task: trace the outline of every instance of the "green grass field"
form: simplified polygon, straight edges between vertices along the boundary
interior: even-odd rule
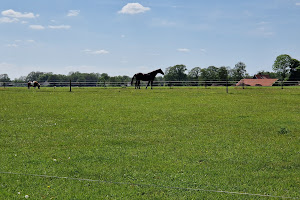
[[[224,87],[204,88],[155,88],[151,90],[127,88],[73,88],[71,93],[68,88],[43,88],[39,89],[13,88],[0,88],[0,199],[24,199],[26,194],[29,199],[270,199],[270,196],[300,198],[300,87],[290,87],[282,90],[278,87],[266,88],[262,87],[245,89],[230,87],[228,95]],[[248,194],[225,193],[221,191],[244,193]],[[270,195],[265,197],[257,195]]]

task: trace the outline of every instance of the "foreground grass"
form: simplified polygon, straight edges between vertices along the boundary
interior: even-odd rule
[[[256,196],[220,193],[206,191],[188,190],[184,188],[264,194],[275,196],[299,197],[300,178],[300,124],[299,87],[292,87],[283,90],[276,88],[252,88],[242,89],[230,88],[228,95],[224,88],[176,88],[172,89],[162,88],[135,90],[131,88],[113,88],[109,89],[97,88],[76,88],[70,93],[67,88],[43,88],[39,90],[23,88],[0,88],[0,199],[18,199],[28,195],[32,199],[186,199],[259,199],[263,197]],[[33,176],[28,174],[75,178],[65,179]],[[96,180],[100,181],[77,180],[77,178]],[[18,174],[7,174],[2,172],[12,172]]]

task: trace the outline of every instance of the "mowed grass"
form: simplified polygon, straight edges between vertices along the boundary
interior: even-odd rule
[[[229,88],[229,93],[222,87],[206,88],[160,88],[136,90],[132,88],[74,88],[70,93],[68,88],[43,88],[39,89],[13,88],[0,88],[0,199],[24,199],[26,194],[31,199],[260,199],[269,197],[225,193],[213,191],[222,191],[300,198],[300,87],[290,87],[282,90],[278,87],[266,88]],[[44,177],[35,175],[45,175],[58,177]],[[8,171],[17,174],[7,174]]]

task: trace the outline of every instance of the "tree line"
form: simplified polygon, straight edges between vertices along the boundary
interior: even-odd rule
[[[165,77],[160,76],[156,77],[156,81],[220,81],[229,80],[238,81],[244,78],[254,78],[248,74],[246,68],[246,64],[242,62],[239,62],[232,68],[224,66],[218,67],[214,66],[210,66],[206,68],[196,67],[192,68],[191,70],[187,70],[186,66],[182,64],[169,67],[165,69]],[[131,82],[131,77],[125,75],[123,76],[110,76],[106,73],[91,73],[71,72],[67,75],[58,74],[54,74],[51,72],[36,72],[32,71],[27,76],[23,76],[12,81],[7,74],[0,74],[0,82],[26,82],[35,80],[39,82],[67,82],[71,80],[73,82]],[[273,65],[273,72],[264,71],[260,71],[256,72],[266,75],[269,75],[270,78],[275,78],[280,80],[295,81],[300,81],[300,61],[297,60],[286,54],[282,54],[277,57]]]

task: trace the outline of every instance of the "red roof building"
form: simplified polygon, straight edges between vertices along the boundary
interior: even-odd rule
[[[243,79],[239,81],[236,85],[237,86],[244,86],[242,85],[247,86],[271,86],[279,79]]]
[[[244,86],[242,85],[247,86],[271,86],[279,79],[271,79],[268,75],[256,74],[258,75],[254,75],[253,79],[243,79],[239,81],[236,85],[237,86]]]

